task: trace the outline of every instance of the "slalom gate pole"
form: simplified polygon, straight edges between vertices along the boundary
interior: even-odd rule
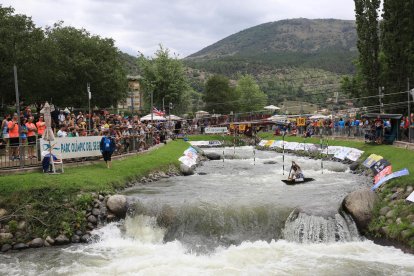
[[[224,134],[223,132],[222,138],[223,140],[222,144],[223,150],[223,166],[224,168],[224,163],[225,159],[224,161],[225,157],[225,146],[224,141],[225,143]]]
[[[234,146],[233,159],[235,156],[235,151],[236,137],[236,127],[234,130],[234,134],[233,145]]]
[[[320,141],[321,149],[321,172],[323,175],[323,153],[322,155],[323,151],[323,140],[321,137]]]
[[[283,162],[283,174],[284,176],[285,166],[285,154],[284,156],[285,150],[285,145],[284,140],[285,136],[285,132],[284,131],[282,138],[283,136],[283,152],[282,156]]]

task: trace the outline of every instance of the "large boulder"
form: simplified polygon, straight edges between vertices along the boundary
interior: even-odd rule
[[[374,206],[378,198],[375,192],[374,192],[369,189],[362,189],[349,193],[344,199],[342,205],[345,211],[349,213],[353,218],[360,232],[363,233],[365,232],[371,220],[373,212]]]
[[[361,163],[356,162],[352,162],[354,163],[351,163],[349,167],[351,171],[355,171],[359,168],[360,164]]]
[[[59,236],[55,238],[55,243],[58,245],[62,245],[70,243],[69,237],[68,239],[65,235],[62,234],[60,235]]]
[[[36,238],[34,239],[28,243],[29,247],[36,248],[42,247],[44,246],[44,242],[42,238]]]
[[[126,216],[127,208],[128,210],[128,205],[126,196],[122,195],[113,195],[109,197],[107,201],[107,206],[109,210],[119,218],[123,218]]]
[[[189,167],[183,164],[180,164],[180,168],[179,168],[181,173],[185,176],[193,175],[194,173],[194,169],[191,167]]]
[[[219,160],[221,159],[221,155],[217,153],[213,152],[208,152],[210,153],[205,153],[205,156],[210,160]]]

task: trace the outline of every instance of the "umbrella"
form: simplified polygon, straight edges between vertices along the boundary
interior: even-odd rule
[[[196,116],[196,118],[205,117],[203,116],[209,115],[209,113],[205,111],[201,111],[203,110],[195,112]]]
[[[168,115],[167,118],[172,120],[175,121],[182,120],[182,118],[178,116],[174,115],[170,114],[172,115]]]
[[[268,105],[270,106],[265,106],[264,109],[271,110],[280,110],[280,108],[276,106],[272,105]]]
[[[164,121],[167,119],[163,117],[155,114],[153,114],[153,118],[152,119],[155,121]],[[140,121],[151,121],[151,115],[152,114],[149,114],[143,117],[141,117]]]
[[[288,120],[287,116],[279,115],[274,115],[274,116],[267,118],[267,120],[278,123],[284,123],[288,122]]]
[[[39,112],[43,114],[44,114],[44,119],[46,127],[45,131],[43,134],[43,139],[49,141],[53,141],[54,139],[54,135],[53,131],[51,127],[51,108],[47,101],[44,105],[43,109]]]

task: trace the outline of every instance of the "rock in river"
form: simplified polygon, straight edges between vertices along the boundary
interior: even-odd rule
[[[369,189],[361,189],[350,193],[344,199],[342,205],[345,210],[352,216],[361,232],[364,233],[372,217],[374,205],[378,198],[375,192],[374,192]]]
[[[37,238],[33,239],[33,240],[29,242],[29,246],[33,248],[36,248],[43,247],[44,243],[43,239],[41,238]]]
[[[219,160],[221,159],[221,155],[217,153],[213,152],[208,152],[210,153],[206,153],[205,156],[210,160]]]
[[[193,175],[194,173],[194,169],[183,164],[180,164],[180,172],[185,176]]]
[[[63,234],[59,235],[57,238],[56,236],[55,243],[58,245],[68,244],[71,241],[64,235]]]
[[[110,211],[118,217],[120,218],[124,218],[126,214],[128,206],[127,205],[127,198],[123,195],[112,195],[114,196],[110,196],[107,201],[107,206]]]

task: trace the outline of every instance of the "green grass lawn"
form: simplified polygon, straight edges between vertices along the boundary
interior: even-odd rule
[[[48,188],[53,189],[79,191],[94,191],[111,190],[115,187],[124,185],[128,181],[145,175],[154,170],[165,168],[172,164],[179,165],[178,159],[189,145],[181,140],[171,142],[164,146],[144,154],[119,160],[114,160],[112,169],[107,169],[104,161],[97,164],[66,168],[63,174],[52,175],[39,172],[33,172],[14,175],[0,176],[0,197],[9,195],[13,193],[24,192],[36,189]]]
[[[389,161],[392,165],[393,171],[397,171],[406,168],[410,171],[410,175],[393,180],[394,184],[402,183],[407,184],[414,184],[414,151],[409,150],[395,147],[390,145],[383,145],[369,144],[359,141],[332,140],[328,140],[329,145],[338,146],[343,146],[356,148],[364,151],[363,157],[361,156],[360,160],[364,160],[371,154],[376,154],[380,155]],[[285,139],[286,141],[306,143],[312,143],[316,144],[321,142],[319,138],[307,138],[286,136]],[[273,140],[282,140],[282,136],[275,136],[271,133],[260,133],[259,135],[262,139]]]

